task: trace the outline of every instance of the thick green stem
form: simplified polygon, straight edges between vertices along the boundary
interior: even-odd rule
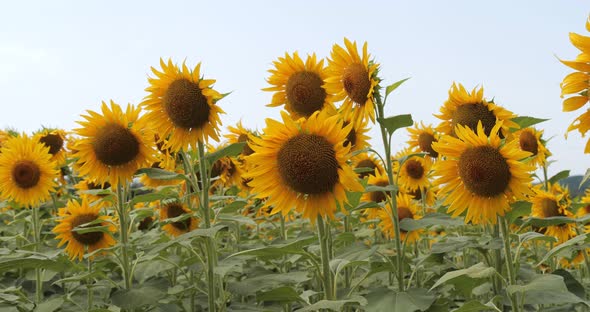
[[[201,181],[201,202],[202,216],[204,220],[204,225],[206,229],[211,228],[211,222],[209,202],[209,175],[207,172],[207,161],[205,157],[205,150],[203,142],[199,141],[198,143],[199,161],[199,165]],[[210,237],[206,237],[206,244],[207,268],[208,298],[209,311],[212,312],[217,311],[216,302],[216,295],[215,274],[214,272],[217,261],[217,255],[214,238]]]
[[[508,272],[509,278],[509,285],[516,285],[516,274],[513,261],[512,260],[511,250],[510,245],[510,239],[505,218],[506,217],[500,216],[502,217],[498,217],[498,221],[500,228],[504,245],[504,249],[505,257],[504,257]],[[512,311],[516,312],[521,310],[516,295],[509,295],[510,300],[512,305]]]
[[[332,274],[330,268],[329,261],[328,238],[326,234],[325,226],[324,221],[321,215],[318,215],[317,220],[318,237],[320,244],[320,248],[322,267],[322,279],[324,288],[325,300],[334,300],[333,291],[334,287]]]
[[[93,305],[93,298],[92,281],[92,277],[90,277],[86,280],[87,292],[87,310],[91,312]],[[90,276],[92,275],[93,266],[92,268],[92,260],[88,259],[87,258],[88,265],[87,265],[89,277]]]
[[[32,208],[32,221],[33,233],[34,251],[37,252],[39,251],[39,244],[41,243],[40,234],[41,230],[39,214],[39,208]],[[38,305],[43,299],[42,280],[42,269],[36,267],[35,272],[35,280],[36,284],[35,291],[35,301]]]
[[[543,166],[543,171],[544,179],[543,183],[544,187],[544,190],[547,191],[549,190],[549,184],[548,177],[547,166],[545,163]]]
[[[279,213],[280,219],[280,231],[281,239],[286,240],[287,240],[287,233],[286,229],[285,218],[282,213],[280,215]]]
[[[117,186],[117,210],[119,217],[119,221],[120,225],[119,229],[121,249],[121,267],[124,279],[125,289],[129,290],[132,286],[131,276],[130,261],[128,244],[128,240],[129,218],[127,208],[125,202],[125,196],[122,183],[120,181]]]
[[[404,275],[402,262],[403,258],[401,242],[401,235],[399,225],[399,218],[396,199],[397,195],[397,191],[395,186],[393,172],[393,166],[391,158],[391,149],[389,137],[386,129],[383,124],[380,124],[381,135],[384,147],[385,153],[384,157],[386,169],[388,177],[389,185],[394,186],[390,192],[391,200],[391,214],[393,225],[395,245],[397,257],[396,260],[398,286],[400,291],[404,291],[404,284],[403,279]],[[384,106],[382,102],[379,93],[376,93],[375,96],[377,112],[377,116],[379,120],[385,118],[384,113]]]

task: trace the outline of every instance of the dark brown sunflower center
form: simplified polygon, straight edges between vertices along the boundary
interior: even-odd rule
[[[246,143],[243,148],[242,153],[242,155],[247,156],[248,156],[254,153],[254,150],[252,150],[248,143],[248,138],[247,134],[240,134],[238,138],[238,142],[246,142]]]
[[[588,214],[590,214],[590,204],[585,205],[583,208],[581,208],[585,215]]]
[[[409,159],[411,160],[407,160],[404,167],[407,174],[413,179],[421,179],[424,175],[424,168],[420,162],[414,159]]]
[[[173,203],[166,206],[168,219],[169,218],[175,218],[180,216],[186,213],[186,211],[181,207],[183,206],[177,203]],[[182,221],[179,221],[171,223],[171,225],[178,229],[182,231],[188,231],[190,227],[191,223],[191,218],[189,218]]]
[[[404,219],[408,218],[412,219],[414,216],[412,212],[409,208],[405,207],[398,207],[398,216],[400,221]],[[407,231],[401,229],[399,230],[403,233],[406,233]]]
[[[355,127],[352,127],[345,140],[343,144],[346,148],[350,143],[351,147],[354,147],[356,144],[356,132],[354,128]],[[344,121],[343,126],[344,129],[349,123],[348,121]]]
[[[60,135],[56,134],[48,134],[40,138],[40,142],[44,144],[45,146],[49,147],[49,152],[52,156],[56,154],[62,149],[64,142],[63,138]]]
[[[109,188],[111,186],[109,182],[104,182],[104,184],[102,184],[102,187],[100,184],[96,184],[93,182],[87,182],[88,189],[90,190],[105,189],[105,190]]]
[[[135,136],[130,130],[118,124],[112,123],[104,126],[96,136],[93,145],[94,152],[98,160],[104,164],[110,166],[117,166],[126,164],[136,158],[139,153],[140,147],[138,139]]]
[[[317,73],[306,71],[303,71],[292,74],[288,79],[286,87],[286,93],[288,101],[295,112],[303,116],[307,117],[311,116],[314,112],[322,109],[326,98],[326,90],[322,87],[323,83],[321,78]]]
[[[100,231],[83,233],[80,233],[76,231],[72,231],[72,235],[75,240],[80,243],[87,246],[89,245],[93,245],[101,241],[104,235],[104,233]],[[84,224],[89,223],[95,221],[99,216],[95,214],[82,214],[73,218],[71,223],[73,228],[79,227],[77,228],[87,229],[99,226],[101,225],[99,224],[88,225],[84,226]]]
[[[502,193],[506,190],[509,184],[511,176],[510,169],[505,159],[498,150],[490,146],[480,146],[470,148],[464,151],[460,157],[458,162],[459,174],[466,188],[471,192],[478,196],[485,197],[493,197]]]
[[[546,217],[564,216],[562,215],[564,214],[560,213],[559,208],[555,200],[547,198],[545,198],[540,202],[543,215],[543,217],[548,218]]]
[[[213,164],[211,168],[210,177],[213,178],[220,176],[224,169],[224,164],[222,159],[217,159]]]
[[[535,135],[528,131],[522,131],[519,137],[519,141],[521,150],[525,151],[530,152],[535,156],[538,152],[538,144]]]
[[[417,200],[421,200],[422,198],[422,189],[419,187],[413,190],[408,192],[409,195],[413,197],[413,199]]]
[[[149,216],[147,217],[146,217],[138,223],[138,230],[145,231],[149,230],[151,226],[153,223],[153,218]]]
[[[362,172],[358,174],[361,179],[362,179],[370,175],[371,174],[375,175],[375,170],[377,166],[372,160],[368,159],[363,159],[357,164],[356,168],[367,168],[372,169],[372,171]]]
[[[323,136],[312,134],[300,134],[286,141],[279,151],[277,156],[279,173],[284,182],[295,191],[306,194],[320,194],[332,191],[334,187],[338,182],[338,170],[339,166],[333,146]]]
[[[375,191],[370,193],[370,200],[377,203],[383,202],[387,200],[387,196],[385,192],[381,191]],[[386,181],[380,181],[375,184],[374,185],[382,187],[388,186],[390,184]]]
[[[433,158],[437,158],[439,153],[435,151],[432,147],[432,143],[437,141],[433,135],[429,133],[423,132],[419,134],[418,141],[421,151],[429,153],[429,156]]]
[[[197,83],[189,81],[188,79],[178,79],[170,84],[163,98],[163,105],[166,113],[174,125],[180,128],[188,129],[193,128],[200,128],[209,121],[210,107],[206,97],[202,92]]]
[[[12,173],[12,178],[18,187],[25,189],[31,188],[37,185],[40,179],[41,172],[39,166],[35,163],[31,161],[27,160],[20,160],[13,166]]]
[[[476,131],[477,127],[479,121],[481,121],[486,135],[489,136],[491,131],[494,126],[496,122],[496,117],[493,112],[489,110],[484,104],[480,103],[473,104],[466,104],[458,106],[453,114],[452,119],[452,134],[455,135],[455,129],[457,125],[468,126],[471,130]]]
[[[349,65],[344,71],[343,76],[343,85],[345,90],[350,98],[356,103],[361,105],[365,104],[368,98],[371,86],[371,82],[369,78],[369,74],[366,68],[361,64],[358,63]]]

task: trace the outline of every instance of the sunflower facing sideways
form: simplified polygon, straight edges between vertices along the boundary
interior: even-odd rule
[[[359,55],[356,42],[352,42],[344,37],[344,41],[346,49],[336,44],[332,47],[331,57],[328,61],[328,76],[326,80],[326,88],[329,93],[334,94],[334,102],[345,100],[339,110],[343,113],[345,118],[349,118],[349,114],[353,116],[351,118],[355,124],[370,119],[374,124],[375,120],[375,112],[374,91],[380,80],[376,76],[378,69],[378,64],[369,61],[370,56],[367,51],[367,43],[363,43],[362,55]]]
[[[449,97],[440,109],[440,114],[435,116],[440,119],[443,120],[436,130],[442,133],[455,136],[455,130],[457,125],[466,126],[473,130],[475,130],[479,122],[481,122],[486,135],[490,135],[491,129],[496,125],[497,121],[502,121],[501,134],[500,132],[501,139],[509,133],[509,128],[518,128],[518,125],[510,120],[516,116],[513,113],[487,100],[483,97],[483,87],[475,88],[470,92],[465,89],[463,85],[454,83],[449,91]]]
[[[115,241],[111,235],[116,232],[116,227],[113,225],[111,217],[100,215],[101,205],[96,205],[92,206],[86,198],[82,198],[81,202],[74,200],[69,200],[66,207],[67,214],[62,214],[52,232],[56,234],[56,239],[59,240],[58,247],[67,244],[65,250],[71,259],[77,259],[81,261],[85,253],[91,253],[96,250],[109,247],[115,245]],[[75,228],[84,229],[92,228],[94,227],[101,227],[100,231],[81,233],[74,230]],[[93,224],[85,225],[85,224],[92,223]]]
[[[534,167],[520,161],[531,154],[519,149],[518,142],[514,140],[508,143],[503,142],[497,134],[502,126],[501,122],[497,123],[491,130],[489,137],[485,134],[482,123],[478,122],[476,133],[468,127],[458,125],[455,130],[457,138],[449,135],[442,136],[439,142],[433,143],[433,148],[445,158],[434,163],[434,175],[439,176],[433,184],[441,186],[439,194],[447,194],[443,204],[449,206],[448,210],[455,218],[467,210],[464,222],[476,224],[496,223],[497,216],[503,216],[508,209],[511,200],[523,199],[530,192],[529,185],[532,179],[529,173]]]
[[[80,137],[75,146],[77,150],[73,156],[78,159],[75,166],[81,176],[87,175],[92,180],[100,184],[108,182],[113,186],[130,181],[137,170],[144,167],[148,167],[153,161],[153,134],[149,129],[145,118],[139,117],[140,109],[128,104],[124,113],[119,105],[111,101],[110,109],[104,101],[101,107],[102,115],[88,109],[88,115],[82,115],[86,120],[77,122],[83,127],[74,130]]]
[[[543,190],[541,185],[537,185],[534,189],[535,194],[531,199],[532,206],[531,211],[531,216],[539,218],[558,217],[556,216],[567,217],[574,217],[573,213],[567,209],[570,200],[568,194],[567,190],[563,190],[559,187],[553,187],[548,191]],[[565,223],[567,224],[553,225],[540,229],[544,231],[544,235],[556,237],[559,244],[564,242],[575,236],[576,236],[575,227],[573,223]]]
[[[351,152],[359,151],[369,147],[368,141],[370,138],[366,133],[371,129],[367,126],[369,121],[365,120],[359,123],[355,124],[354,123],[343,144],[346,146],[351,145]],[[351,120],[345,120],[343,123],[343,128],[351,124]]]
[[[428,153],[428,157],[435,159],[438,157],[438,153],[432,148],[432,143],[438,141],[439,134],[435,131],[431,125],[425,126],[423,122],[419,123],[421,124],[415,123],[414,127],[407,128],[410,138],[407,142],[410,148],[414,148],[419,149],[420,152],[424,152]]]
[[[326,72],[324,66],[324,59],[318,62],[315,54],[309,55],[304,63],[296,51],[292,56],[285,52],[285,57],[279,57],[278,60],[273,62],[275,68],[268,71],[272,74],[267,80],[272,86],[262,90],[275,92],[271,103],[266,106],[274,107],[282,105],[291,115],[294,120],[303,117],[307,118],[315,112],[326,109],[330,111],[336,111],[331,100],[332,96],[326,91],[325,86]]]
[[[187,218],[182,220],[168,223],[162,226],[162,230],[175,237],[189,232],[197,228],[198,226],[198,221],[195,217],[187,216]],[[159,210],[160,221],[164,221],[168,219],[176,218],[182,216],[191,214],[191,210],[185,205],[177,201],[170,201],[172,202],[162,203]]]
[[[253,153],[245,159],[253,166],[244,178],[253,178],[249,184],[258,198],[268,197],[265,205],[274,206],[272,214],[280,212],[286,216],[293,209],[302,213],[304,217],[314,222],[318,216],[324,217],[328,216],[333,218],[338,203],[341,208],[347,199],[346,190],[361,191],[362,187],[353,170],[346,162],[349,157],[350,146],[344,148],[343,143],[352,125],[344,128],[338,115],[327,116],[327,114],[315,113],[307,119],[293,120],[287,113],[281,112],[283,123],[270,119],[266,119],[266,127],[261,138],[251,136]]]
[[[51,160],[52,156],[49,152],[49,148],[39,142],[35,139],[23,134],[17,137],[12,137],[8,139],[3,143],[0,153],[0,198],[11,200],[23,206],[36,206],[46,200],[50,199],[50,194],[57,185],[55,181],[60,174],[55,162]]]
[[[546,147],[546,141],[541,138],[544,130],[537,130],[534,128],[529,127],[517,131],[510,135],[513,139],[518,140],[521,150],[529,152],[532,154],[529,158],[530,164],[536,167],[541,167],[545,166],[546,162],[546,158],[552,155]]]
[[[225,112],[217,105],[217,101],[223,97],[220,93],[211,88],[215,80],[202,78],[200,72],[201,62],[192,71],[183,63],[181,69],[169,59],[167,63],[160,59],[161,72],[152,67],[155,78],[148,78],[150,85],[146,90],[150,93],[141,104],[148,111],[146,118],[151,126],[155,129],[161,138],[167,138],[167,145],[173,152],[177,152],[181,149],[187,149],[190,144],[194,148],[198,141],[207,142],[209,138],[219,141],[218,131],[221,123],[219,115]]]
[[[54,160],[58,166],[64,165],[66,158],[66,152],[64,148],[64,144],[66,140],[66,131],[59,129],[54,130],[48,129],[43,129],[33,136],[40,142],[49,147],[49,152],[52,156],[52,160]]]

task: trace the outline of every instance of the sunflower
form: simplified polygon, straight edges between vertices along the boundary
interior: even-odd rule
[[[87,191],[109,190],[111,188],[111,184],[108,182],[102,183],[102,184],[87,178],[79,181],[74,187],[77,190],[80,197],[88,197],[91,202],[94,203],[99,201],[103,199],[106,195],[100,194],[93,194]]]
[[[6,132],[7,131],[0,130],[0,151],[1,153],[1,149],[5,141],[6,141],[11,137],[10,133]]]
[[[198,140],[205,142],[210,138],[219,142],[218,131],[221,123],[219,115],[225,112],[216,104],[223,96],[218,92],[211,88],[215,80],[201,78],[200,70],[201,62],[191,71],[183,62],[182,70],[169,59],[167,64],[160,58],[161,72],[152,67],[152,71],[157,77],[148,79],[150,85],[146,90],[150,93],[141,104],[148,112],[146,116],[147,120],[162,138],[166,138],[168,147],[175,152],[188,148],[189,144],[194,148]]]
[[[475,88],[470,92],[465,89],[463,85],[454,83],[449,91],[449,98],[443,105],[440,110],[440,114],[435,116],[443,120],[436,130],[445,134],[456,136],[455,131],[457,125],[468,126],[471,130],[475,130],[479,122],[481,122],[486,135],[489,136],[492,128],[496,125],[497,121],[502,121],[500,137],[507,136],[509,128],[518,128],[519,126],[510,119],[517,117],[513,113],[501,107],[496,105],[491,101],[487,101],[483,96],[483,87]]]
[[[584,193],[584,196],[580,199],[580,203],[584,205],[576,211],[576,217],[581,218],[589,214],[590,214],[590,188],[587,188]]]
[[[363,120],[370,119],[374,124],[375,120],[375,107],[374,92],[379,82],[377,77],[378,65],[369,60],[370,56],[367,52],[367,43],[363,43],[362,56],[359,55],[356,42],[352,42],[344,37],[345,49],[335,43],[331,52],[331,57],[328,61],[328,76],[326,79],[326,89],[329,93],[334,94],[334,102],[344,100],[343,104],[340,108],[346,119],[351,113],[354,124]]]
[[[275,68],[268,71],[272,74],[267,80],[272,87],[264,88],[263,91],[268,91],[275,92],[273,96],[272,102],[266,106],[274,107],[284,105],[286,110],[290,113],[293,119],[297,119],[302,117],[307,118],[317,111],[325,110],[336,111],[332,103],[332,95],[326,91],[325,85],[326,73],[323,59],[318,62],[315,54],[309,55],[304,63],[296,51],[292,56],[285,52],[285,57],[279,57],[278,60],[273,62]]]
[[[64,143],[66,140],[66,131],[59,129],[54,130],[46,128],[36,133],[34,137],[40,142],[49,148],[49,152],[52,156],[52,160],[54,160],[59,167],[65,164],[66,156],[66,152],[64,148]]]
[[[20,205],[27,206],[36,206],[42,202],[50,198],[50,194],[57,186],[56,180],[59,176],[59,171],[49,152],[49,148],[23,133],[23,134],[17,137],[12,137],[4,142],[0,156],[0,197],[14,201]]]
[[[432,148],[432,143],[437,142],[440,135],[433,129],[432,125],[425,126],[423,122],[419,123],[421,124],[415,123],[414,127],[408,128],[407,129],[411,138],[407,142],[410,148],[419,149],[420,152],[424,152],[428,153],[428,157],[435,159],[438,157],[438,153]]]
[[[225,138],[227,138],[230,144],[241,142],[246,142],[241,153],[240,161],[243,161],[243,157],[251,155],[254,151],[250,148],[249,143],[250,145],[250,140],[248,139],[249,135],[256,135],[256,133],[248,129],[244,128],[240,120],[235,127],[231,126],[228,126],[229,134],[224,135]]]
[[[433,148],[445,158],[438,161],[434,166],[434,174],[440,177],[432,184],[441,186],[440,194],[448,194],[442,204],[450,205],[448,209],[455,217],[467,210],[465,221],[476,224],[495,223],[498,215],[503,216],[509,208],[509,202],[514,199],[522,199],[530,193],[529,184],[532,179],[529,173],[533,167],[520,161],[531,154],[520,149],[516,140],[504,144],[497,133],[502,126],[500,121],[491,130],[489,137],[485,134],[481,121],[477,125],[477,134],[468,127],[459,125],[454,129],[458,138],[448,135],[443,136],[439,142],[433,143]]]
[[[168,154],[159,154],[156,156],[156,161],[152,163],[151,168],[162,169],[171,172],[183,173],[182,169],[177,171],[175,157]],[[156,188],[162,186],[176,185],[181,183],[182,179],[165,180],[155,179],[150,178],[147,174],[142,174],[139,178],[139,182],[143,185],[149,188]]]
[[[366,133],[370,130],[368,126],[368,121],[364,120],[359,123],[355,124],[350,119],[343,122],[343,127],[345,127],[352,123],[353,125],[344,142],[344,146],[351,145],[351,152],[359,151],[369,147],[368,139],[369,141],[370,137]]]
[[[413,156],[406,159],[401,165],[400,169],[393,170],[399,173],[398,183],[401,188],[409,190],[411,192],[421,189],[427,188],[430,184],[429,177],[433,162],[430,157]],[[417,150],[413,150],[409,148],[406,148],[397,153],[395,157],[398,161],[395,162],[396,167],[400,167],[399,160],[402,158],[418,152]]]
[[[281,113],[284,124],[271,119],[266,120],[267,126],[261,138],[250,136],[254,153],[246,158],[253,167],[244,178],[253,178],[250,183],[256,196],[260,198],[269,197],[266,204],[274,206],[272,213],[280,212],[285,216],[294,208],[313,223],[318,215],[333,217],[337,204],[341,207],[347,199],[346,190],[361,191],[362,187],[353,170],[346,162],[349,156],[350,146],[344,148],[343,143],[352,126],[343,128],[338,115],[329,116],[325,114],[315,113],[307,119],[294,120],[285,113]]]
[[[175,237],[189,232],[197,228],[198,226],[198,220],[192,216],[183,220],[169,223],[162,226],[162,229],[169,234]],[[167,219],[176,218],[186,214],[187,215],[191,215],[191,210],[187,206],[176,201],[165,203],[160,206],[160,221],[164,221]]]
[[[58,247],[67,244],[65,250],[71,259],[75,259],[82,260],[85,252],[91,253],[96,250],[109,247],[115,245],[115,241],[112,236],[112,233],[116,232],[116,227],[113,225],[111,217],[100,215],[101,206],[91,206],[86,198],[82,198],[81,202],[70,200],[65,207],[67,212],[58,219],[57,224],[52,231],[56,236],[55,238],[59,240]],[[95,227],[103,227],[100,231],[81,233],[73,230],[77,228],[92,228]],[[84,225],[91,222],[91,225]]]
[[[565,217],[573,217],[573,214],[567,209],[569,200],[569,196],[564,192],[555,191],[555,189],[548,191],[543,190],[540,185],[534,188],[535,195],[530,200],[532,204],[531,212],[531,216],[539,218],[544,218],[560,216]],[[559,244],[563,243],[576,235],[574,224],[570,223],[548,226],[540,229],[546,235],[556,237]]]
[[[382,162],[376,155],[368,153],[362,153],[353,158],[353,164],[354,168],[358,171],[358,177],[362,179],[371,175],[381,174],[385,172]]]
[[[146,123],[146,119],[139,117],[140,109],[129,104],[124,113],[119,105],[111,101],[110,110],[106,103],[102,102],[102,115],[89,110],[87,115],[81,115],[87,120],[78,122],[82,127],[75,130],[76,134],[82,137],[76,142],[74,158],[78,158],[75,166],[81,175],[88,175],[92,180],[102,184],[109,182],[112,186],[129,181],[138,169],[149,166],[153,159],[153,149],[151,145],[153,134]]]
[[[407,218],[416,219],[421,219],[422,217],[419,212],[418,206],[412,201],[410,196],[402,193],[399,193],[396,198],[399,221]],[[390,213],[391,213],[391,207],[388,203],[386,207],[378,212],[378,216],[380,220],[379,226],[388,238],[395,238],[395,232],[394,227]],[[419,240],[423,230],[417,230],[408,232],[400,229],[401,239],[403,241],[407,240],[408,243],[413,243]]]
[[[422,204],[422,197],[424,192],[425,199],[424,204],[428,207],[426,208],[433,206],[436,200],[438,190],[436,186],[429,184],[426,188],[418,188],[414,190],[410,190],[406,188],[400,189],[400,192],[407,194],[413,198],[416,201]]]
[[[546,165],[546,158],[552,155],[546,147],[546,141],[542,139],[543,130],[538,130],[529,127],[517,131],[510,135],[510,139],[517,139],[521,150],[529,152],[532,154],[529,159],[530,164],[536,167],[541,167]]]
[[[381,191],[372,191],[363,193],[360,201],[367,202],[384,203],[390,197],[388,193]],[[376,171],[374,175],[368,175],[367,185],[375,186],[380,187],[385,187],[389,185],[389,180],[387,174]],[[363,215],[365,215],[368,220],[377,219],[379,211],[383,209],[380,208],[368,208],[363,210]]]

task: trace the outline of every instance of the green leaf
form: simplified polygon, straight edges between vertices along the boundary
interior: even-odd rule
[[[68,263],[48,259],[36,258],[34,256],[27,258],[21,258],[5,260],[0,260],[0,273],[10,270],[21,269],[32,269],[36,268],[45,269],[58,272],[65,271],[70,267]]]
[[[233,254],[227,257],[244,256],[250,256],[265,257],[269,256],[272,257],[276,257],[290,254],[309,255],[302,249],[313,243],[317,242],[317,237],[313,236],[297,240],[293,242],[285,244],[271,245],[271,246],[242,251]]]
[[[398,129],[406,127],[411,126],[413,125],[413,121],[411,115],[412,114],[403,114],[405,115],[400,115],[384,118],[379,118],[378,121],[382,126],[386,128],[390,136]]]
[[[365,190],[365,192],[369,193],[370,192],[387,192],[385,193],[393,192],[397,190],[396,186],[392,185],[382,186],[372,185],[368,185]]]
[[[335,311],[342,311],[344,307],[364,306],[367,304],[367,300],[363,297],[358,296],[345,300],[321,300],[313,304],[302,309],[295,310],[299,312],[318,311],[324,309]]]
[[[221,208],[220,213],[234,213],[245,206],[248,203],[246,202],[248,201],[239,199],[240,200],[236,200],[228,204]]]
[[[473,247],[477,246],[477,240],[475,237],[463,236],[457,237],[449,237],[445,240],[440,242],[435,243],[432,245],[431,252],[434,254],[448,253],[449,252],[466,248]]]
[[[563,224],[574,223],[578,221],[574,218],[558,216],[554,217],[550,217],[544,218],[533,217],[527,218],[523,225],[521,227],[531,226],[540,227],[545,227],[555,225],[559,225]]]
[[[387,96],[393,91],[396,89],[402,84],[406,81],[410,79],[410,77],[403,79],[396,82],[386,87],[386,91],[385,95]]]
[[[521,129],[549,120],[550,119],[544,119],[536,118],[528,116],[520,116],[516,117],[511,119],[511,120],[520,126]]]
[[[147,193],[149,194],[144,194],[138,195],[134,197],[133,198],[130,203],[131,207],[132,207],[136,204],[142,202],[151,202],[167,198],[169,197],[165,195],[160,193]]]
[[[431,288],[431,290],[443,284],[461,276],[466,276],[475,279],[483,279],[488,278],[497,272],[494,268],[486,266],[484,263],[480,262],[468,268],[449,272],[442,276]]]
[[[157,275],[162,272],[173,269],[175,266],[171,263],[166,261],[155,259],[151,259],[146,261],[138,263],[135,268],[134,272],[134,276],[139,282],[141,284],[148,279],[152,277]]]
[[[465,303],[460,307],[457,309],[453,310],[453,312],[471,312],[490,311],[497,311],[502,312],[498,308],[493,305],[493,303],[484,304],[476,300],[472,300]]]
[[[298,293],[293,287],[288,286],[284,286],[273,289],[269,291],[261,291],[256,294],[256,298],[257,302],[276,302],[287,303],[296,301],[303,302],[305,301],[300,297]]]
[[[580,183],[578,188],[582,188],[583,184],[590,178],[590,169],[587,169],[587,170]]]
[[[309,281],[311,278],[308,272],[298,271],[294,272],[271,274],[266,274],[249,277],[241,281],[235,282],[228,284],[229,291],[233,293],[245,296],[255,294],[261,291],[269,291],[281,287],[300,284]]]
[[[563,179],[568,178],[570,174],[570,170],[564,170],[559,172],[550,178],[548,181],[550,184],[554,184]]]
[[[168,171],[158,168],[141,168],[135,173],[138,174],[146,174],[149,178],[157,180],[177,180],[184,179],[188,181],[190,181],[190,180],[186,175]]]
[[[382,311],[401,312],[426,311],[434,302],[436,298],[435,294],[431,293],[425,289],[419,288],[411,288],[404,292],[399,292],[386,288],[378,288],[371,291],[366,296],[368,303],[364,310],[368,312],[378,312]]]
[[[117,291],[112,294],[111,297],[112,302],[119,307],[125,309],[130,310],[144,306],[148,305],[152,305],[158,302],[158,300],[164,297],[166,293],[159,289],[155,287],[151,286],[145,286],[143,287],[139,287],[127,290],[123,289]]]
[[[34,312],[52,312],[56,310],[61,307],[65,300],[61,297],[57,297],[47,300],[46,300],[41,303],[35,308]]]
[[[524,285],[509,285],[507,288],[507,292],[511,295],[518,293],[521,294],[522,301],[526,304],[540,305],[541,304],[553,304],[576,303],[583,303],[590,307],[588,302],[568,291],[563,277],[552,274],[544,274],[533,280],[529,283]]]
[[[223,148],[212,153],[206,155],[206,159],[208,160],[209,164],[210,165],[214,164],[216,161],[224,157],[230,157],[239,155],[242,151],[246,143],[247,142],[236,142],[224,147]]]
[[[555,247],[548,252],[547,252],[543,258],[536,266],[539,266],[550,258],[559,253],[576,245],[587,243],[590,239],[590,238],[587,233],[585,234],[579,235]]]
[[[240,215],[221,214],[218,216],[218,220],[223,221],[236,222],[240,224],[255,226],[258,224],[253,220],[251,218]]]
[[[531,211],[532,203],[528,201],[518,201],[512,204],[511,205],[511,210],[506,214],[506,218],[509,223],[509,224],[513,224],[517,219],[521,217],[530,215]]]
[[[563,278],[568,291],[583,299],[586,295],[586,293],[583,285],[577,280],[575,278],[571,273],[566,270],[562,269],[557,269],[559,270],[555,270],[552,274],[561,276]]]
[[[421,219],[417,220],[409,218],[402,219],[400,222],[400,229],[407,231],[414,231],[420,229],[427,228],[433,226],[437,226],[453,227],[465,225],[464,224],[463,220],[457,218],[453,218],[448,215],[440,213],[431,213],[433,214],[428,214]]]

